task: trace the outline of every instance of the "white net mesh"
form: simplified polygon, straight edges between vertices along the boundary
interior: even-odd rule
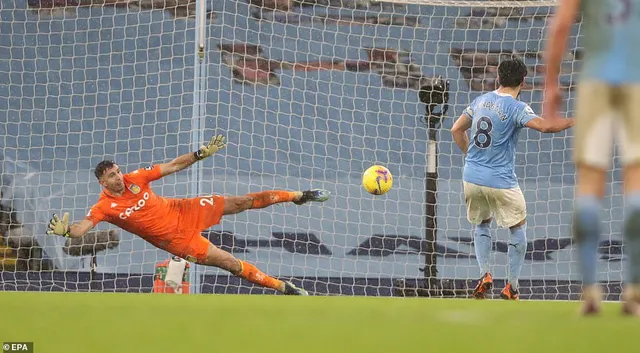
[[[18,219],[31,230],[51,264],[45,267],[72,271],[54,288],[86,281],[83,274],[89,269],[90,257],[67,256],[62,249],[65,240],[45,236],[46,225],[53,212],[69,211],[73,220],[81,220],[101,192],[92,171],[96,163],[106,158],[118,159],[126,170],[155,161],[165,161],[189,150],[191,105],[193,100],[193,25],[180,11],[146,10],[147,6],[133,6],[98,4],[89,7],[92,1],[44,1],[2,1],[0,29],[0,73],[2,80],[0,132],[3,158],[2,171],[4,177],[13,180],[3,184],[3,203],[18,210]],[[98,272],[132,274],[139,279],[141,273],[153,273],[154,262],[166,258],[140,239],[124,234],[118,247],[101,253],[98,258]],[[187,194],[187,181],[184,176],[170,178],[157,186],[158,193],[169,195]],[[29,285],[51,285],[49,281],[39,283],[31,281]],[[15,194],[21,188],[29,192]],[[108,229],[107,223],[97,229]]]
[[[303,189],[321,187],[331,190],[335,196],[323,205],[300,206],[280,205],[225,218],[221,225],[204,233],[216,244],[276,277],[304,279],[304,287],[317,293],[391,295],[395,279],[423,280],[425,259],[434,248],[439,279],[454,279],[458,289],[479,276],[461,192],[462,157],[446,129],[474,97],[494,87],[498,61],[513,54],[523,58],[531,69],[521,99],[540,112],[542,69],[540,58],[546,25],[555,1],[403,1],[384,3],[362,0],[267,0],[206,2],[202,65],[196,51],[196,2],[187,0],[89,1],[60,0],[24,1],[0,0],[0,111],[6,118],[0,119],[5,201],[19,209],[18,218],[34,231],[47,259],[68,274],[61,280],[48,272],[4,274],[3,288],[71,288],[85,285],[88,259],[68,256],[61,250],[62,240],[41,236],[50,213],[68,209],[78,221],[97,198],[99,187],[92,175],[92,167],[103,158],[115,158],[127,171],[188,152],[215,132],[225,133],[230,143],[226,151],[201,164],[196,172],[183,172],[154,183],[157,194],[179,197],[202,193],[236,195],[267,189]],[[529,246],[521,282],[524,297],[562,299],[579,292],[570,282],[578,279],[569,231],[574,178],[570,156],[571,132],[547,136],[524,130],[517,155],[519,176],[529,209]],[[439,75],[450,82],[449,111],[439,138],[439,174],[437,197],[437,246],[425,239],[425,173],[427,169],[427,132],[419,89]],[[155,264],[169,256],[125,232],[118,246],[97,255],[97,267],[104,290],[149,291]],[[618,184],[613,184],[607,234],[600,249],[599,278],[612,284],[621,279],[620,204]],[[194,277],[201,292],[261,291],[223,272],[198,266]],[[373,163],[386,165],[395,176],[394,188],[386,196],[372,197],[360,187],[360,174]],[[580,61],[575,28],[562,74],[568,99],[567,110],[572,115],[572,79]],[[494,237],[495,278],[505,278],[508,232],[500,229]]]

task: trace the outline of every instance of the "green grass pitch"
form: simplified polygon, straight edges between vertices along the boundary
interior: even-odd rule
[[[338,352],[433,353],[470,352],[534,352],[539,353],[638,352],[640,339],[640,319],[621,317],[618,303],[606,303],[601,317],[583,318],[576,316],[579,303],[530,301],[510,302],[495,300],[354,297],[328,296],[297,297],[268,295],[185,295],[94,293],[0,292],[0,338],[4,341],[33,341],[35,353],[162,352],[262,353],[266,352],[331,353]]]

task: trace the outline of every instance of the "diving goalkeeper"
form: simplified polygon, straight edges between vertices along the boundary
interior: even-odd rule
[[[249,281],[278,291],[287,295],[309,295],[304,289],[296,287],[290,281],[282,281],[267,275],[251,264],[236,258],[231,254],[216,247],[201,235],[202,231],[219,223],[222,216],[236,214],[249,209],[260,209],[277,203],[290,202],[301,205],[311,201],[322,202],[329,198],[330,194],[327,190],[289,191],[265,191],[238,196],[207,195],[193,198],[175,199],[158,196],[151,189],[150,182],[180,171],[205,158],[209,157],[226,146],[224,136],[218,135],[197,151],[180,156],[169,162],[135,170],[127,174],[123,174],[119,166],[113,161],[102,161],[95,168],[95,175],[103,189],[98,201],[90,210],[86,217],[78,223],[69,225],[69,213],[64,213],[61,220],[55,213],[48,226],[47,234],[76,238],[83,236],[103,220],[139,236],[153,245],[170,253],[195,263],[221,268]]]

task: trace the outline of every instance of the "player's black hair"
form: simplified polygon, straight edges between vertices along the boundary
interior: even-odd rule
[[[105,160],[97,164],[95,169],[94,174],[98,180],[105,172],[105,171],[111,168],[117,164],[114,161],[110,160]]]
[[[527,75],[527,68],[523,61],[517,58],[513,58],[502,61],[498,68],[499,84],[504,87],[514,88],[520,86],[524,79]]]

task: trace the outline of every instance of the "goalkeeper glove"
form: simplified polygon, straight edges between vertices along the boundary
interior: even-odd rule
[[[57,214],[53,214],[53,218],[49,221],[48,229],[46,233],[50,235],[53,234],[68,237],[70,236],[69,217],[69,212],[63,214],[62,220],[59,219]]]
[[[206,145],[201,146],[198,151],[194,152],[194,156],[196,160],[200,160],[208,157],[212,155],[218,151],[226,147],[225,139],[221,134],[216,136],[212,137],[211,141]]]

